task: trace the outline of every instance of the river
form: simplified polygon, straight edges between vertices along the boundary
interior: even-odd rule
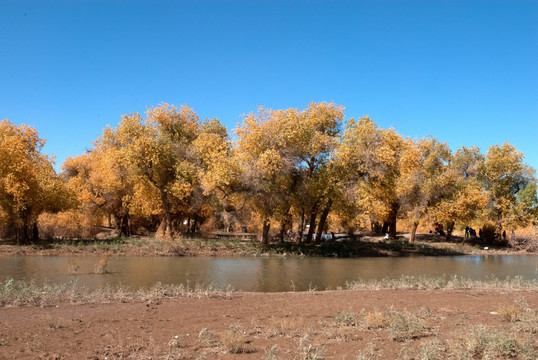
[[[0,258],[0,282],[8,279],[46,281],[59,283],[77,279],[81,283],[91,288],[95,288],[106,285],[116,286],[120,284],[132,288],[150,287],[158,282],[169,284],[214,284],[220,288],[230,287],[235,290],[264,292],[299,291],[311,289],[323,290],[345,287],[346,282],[361,279],[399,278],[403,275],[418,276],[424,275],[429,276],[456,275],[478,280],[493,276],[500,278],[520,276],[526,279],[537,279],[538,255],[485,255],[481,256],[345,258],[298,258],[264,257],[229,258],[197,257],[107,257],[107,274],[94,274],[94,265],[101,259],[93,256],[73,257],[10,257]],[[79,269],[73,274],[73,268]]]

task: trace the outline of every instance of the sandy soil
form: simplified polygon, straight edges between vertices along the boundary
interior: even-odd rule
[[[494,329],[514,326],[505,317],[508,308],[512,314],[538,308],[538,291],[521,291],[445,290],[431,291],[409,290],[360,290],[356,291],[340,291],[289,293],[234,293],[228,296],[153,300],[145,302],[77,305],[66,304],[45,308],[0,308],[0,359],[263,359],[321,359],[357,359],[359,355],[371,354],[370,359],[414,358],[426,346],[437,347],[442,359],[464,342],[472,326],[480,324]],[[424,321],[424,326],[415,331],[403,332],[403,338],[394,338],[393,329],[386,325],[376,326],[376,314],[391,313],[409,317],[409,323]],[[534,349],[538,351],[538,343],[534,339]]]

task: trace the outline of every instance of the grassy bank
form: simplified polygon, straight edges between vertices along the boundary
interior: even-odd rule
[[[230,297],[233,293],[233,289],[222,289],[211,284],[190,286],[181,284],[177,285],[156,283],[153,287],[135,290],[122,286],[115,287],[107,286],[96,289],[90,289],[75,280],[64,283],[39,283],[35,281],[16,281],[9,279],[0,283],[0,307],[21,306],[31,306],[46,307],[64,303],[77,304],[91,304],[155,300],[171,298],[192,297]]]
[[[213,284],[205,285],[162,284],[158,283],[151,287],[134,290],[123,286],[114,287],[108,286],[96,289],[90,289],[75,280],[60,284],[47,282],[41,283],[34,281],[16,281],[9,279],[0,283],[0,307],[17,306],[37,306],[44,307],[62,303],[80,304],[87,303],[105,303],[143,301],[187,297],[223,297],[230,298],[239,293],[230,288],[222,288]],[[437,277],[419,276],[403,276],[399,278],[387,278],[380,280],[359,280],[347,283],[345,287],[338,290],[466,290],[493,290],[512,291],[523,290],[538,291],[538,284],[536,280],[528,280],[518,276],[501,279],[493,277],[480,280],[475,280],[458,276],[441,276]],[[314,294],[317,290],[310,290]]]
[[[132,237],[103,240],[50,240],[28,245],[18,245],[0,242],[0,256],[35,255],[45,256],[76,255],[126,256],[130,255],[141,256],[306,256],[329,257],[399,256],[422,255],[426,256],[491,254],[536,253],[535,247],[503,248],[486,247],[461,241],[445,242],[443,237],[424,234],[418,236],[416,243],[409,243],[405,235],[399,236],[397,240],[385,241],[382,236],[360,235],[355,239],[340,239],[336,241],[329,241],[318,244],[297,244],[290,242],[263,245],[255,241],[247,241],[236,239],[213,239],[191,238],[182,237],[167,241],[157,239],[150,237]]]

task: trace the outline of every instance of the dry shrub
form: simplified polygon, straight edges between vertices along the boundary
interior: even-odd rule
[[[211,217],[202,224],[200,226],[200,232],[208,237],[209,237],[217,231],[218,227],[218,225],[216,221],[213,217]]]
[[[68,263],[67,274],[72,275],[76,274],[78,273],[79,267],[75,262],[70,260]]]
[[[523,236],[519,235],[515,238],[510,240],[510,246],[515,249],[518,250],[523,250],[532,253],[538,252],[538,236],[533,236],[531,235],[527,236]]]
[[[103,274],[107,273],[107,268],[108,264],[106,260],[105,259],[101,259],[97,264],[94,264],[94,273],[97,274]]]
[[[315,346],[308,343],[310,339],[308,333],[299,339],[299,345],[298,349],[300,354],[300,359],[307,360],[325,360],[325,348],[323,345],[319,346]]]
[[[375,348],[373,344],[369,343],[366,349],[360,349],[356,357],[356,360],[378,360],[382,358],[382,351]]]
[[[163,246],[162,245],[163,251],[164,253],[177,256],[184,256],[186,252],[186,248],[180,242],[173,240],[166,240],[162,242]]]
[[[385,312],[377,311],[374,311],[363,314],[363,324],[366,329],[379,329],[387,327],[389,320],[389,315]]]
[[[297,318],[289,317],[282,318],[272,318],[270,323],[273,330],[277,335],[283,335],[292,336],[296,333],[298,329],[303,329],[305,326],[305,319],[301,317],[295,317]]]
[[[66,326],[61,318],[55,317],[51,315],[45,315],[43,318],[43,322],[47,325],[48,329],[53,330],[61,329],[66,327]]]
[[[435,360],[439,359],[439,360],[447,358],[445,354],[447,349],[444,343],[438,338],[421,344],[416,358],[418,360]]]
[[[507,305],[502,305],[498,308],[497,312],[507,321],[510,322],[514,322],[518,321],[520,309],[515,305],[513,304],[509,304]]]
[[[523,228],[521,228],[517,229],[517,235],[526,238],[538,238],[538,221],[536,221]]]
[[[180,337],[180,335],[176,335],[172,337],[172,338],[168,343],[168,353],[166,358],[169,359],[178,359],[182,358],[182,353],[181,355],[180,349],[185,346],[184,345],[182,341],[183,333]]]
[[[83,239],[94,238],[98,231],[93,227],[94,219],[78,211],[72,210],[61,212],[56,214],[48,213],[44,213],[39,216],[38,221],[39,232],[41,237],[50,239],[54,238],[65,239]]]
[[[424,314],[405,312],[395,312],[391,311],[389,314],[389,321],[388,325],[389,329],[389,338],[394,341],[405,341],[421,337],[427,335],[427,329]]]
[[[266,350],[264,354],[264,360],[277,360],[279,359],[278,355],[279,351],[278,345],[276,343],[269,348],[267,349]]]
[[[236,354],[246,352],[245,343],[246,336],[240,329],[232,325],[229,329],[221,333],[220,340],[221,343],[229,353]]]
[[[6,214],[5,211],[4,212],[0,206],[0,239],[5,239],[8,233],[8,227],[6,226],[8,222],[7,212]]]
[[[216,337],[215,333],[211,331],[206,328],[204,328],[199,332],[198,336],[200,344],[204,347],[214,347],[216,344]]]
[[[519,334],[509,329],[499,329],[491,328],[480,325],[466,329],[465,334],[458,343],[458,347],[454,352],[457,358],[463,358],[474,359],[478,358],[485,359],[536,359],[537,354],[534,343],[535,343],[534,337],[528,336],[523,336],[526,334]]]
[[[345,311],[341,312],[338,312],[334,317],[334,321],[337,326],[354,326],[356,325],[355,316],[353,313]]]

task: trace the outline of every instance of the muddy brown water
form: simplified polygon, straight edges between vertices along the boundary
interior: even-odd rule
[[[261,257],[233,258],[188,257],[107,257],[107,274],[95,274],[93,269],[100,259],[94,256],[78,257],[10,257],[0,258],[0,282],[8,279],[46,281],[60,283],[76,279],[82,284],[91,288],[95,288],[107,285],[116,286],[120,284],[133,289],[150,287],[159,282],[166,284],[188,284],[191,288],[197,284],[204,285],[213,284],[220,288],[230,287],[235,290],[263,292],[300,291],[312,289],[323,290],[345,287],[346,282],[363,279],[399,278],[403,275],[414,276],[451,276],[456,275],[478,280],[493,276],[502,279],[509,277],[520,276],[526,279],[538,279],[537,269],[538,255],[487,255],[483,256],[358,258],[346,259],[324,258],[297,258]]]

